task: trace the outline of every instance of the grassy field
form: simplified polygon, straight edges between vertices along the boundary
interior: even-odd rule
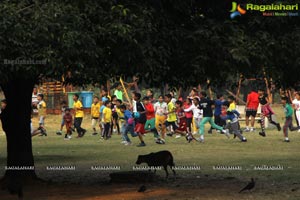
[[[123,199],[162,199],[154,196],[164,196],[164,199],[280,199],[300,199],[300,132],[290,132],[290,143],[283,143],[283,133],[273,129],[267,129],[267,137],[264,138],[258,135],[258,131],[244,134],[248,138],[248,143],[242,143],[237,139],[228,139],[223,135],[213,132],[213,134],[205,134],[205,143],[192,142],[188,144],[184,138],[177,139],[168,136],[166,145],[155,144],[153,137],[150,133],[145,136],[146,147],[137,148],[138,138],[132,138],[133,146],[120,145],[121,139],[119,135],[114,135],[111,139],[106,141],[100,140],[99,136],[92,136],[92,133],[89,116],[85,117],[83,127],[88,129],[87,133],[82,139],[73,138],[69,141],[65,141],[63,137],[55,134],[60,125],[60,116],[49,115],[46,121],[46,127],[48,131],[48,137],[36,137],[32,138],[36,170],[39,177],[52,181],[56,184],[82,186],[75,191],[70,191],[75,197],[82,196],[80,199],[114,199],[113,194],[119,193]],[[137,196],[129,191],[135,191],[135,185],[107,185],[111,171],[97,171],[91,170],[91,166],[110,166],[119,167],[123,171],[132,170],[138,155],[158,151],[161,150],[168,150],[172,152],[177,166],[197,166],[202,170],[177,171],[178,179],[171,181],[158,181],[158,183],[150,184],[153,190],[143,196]],[[0,131],[0,174],[4,174],[4,168],[6,161],[6,143],[4,134]],[[239,189],[247,183],[251,177],[255,178],[257,183],[255,192],[238,195]],[[86,190],[85,186],[92,186],[96,188],[101,185],[112,192],[99,195],[96,191],[90,191],[92,198],[82,195]],[[76,171],[56,171],[46,170],[47,166],[76,166]],[[283,170],[255,170],[255,166],[282,166]],[[215,170],[213,166],[239,166],[242,170]],[[283,115],[281,108],[274,108],[279,115]],[[60,195],[60,199],[64,199],[65,195],[71,195],[67,192]],[[164,171],[158,171],[159,177],[164,177]],[[58,189],[53,187],[48,187],[56,193]],[[35,127],[38,119],[33,119]],[[47,199],[52,199],[47,194]],[[281,117],[277,118],[282,122]]]

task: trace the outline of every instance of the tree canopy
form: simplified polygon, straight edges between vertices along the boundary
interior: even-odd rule
[[[224,82],[230,76],[242,73],[246,76],[263,76],[260,69],[264,68],[269,76],[286,86],[293,86],[297,81],[297,74],[300,62],[299,57],[300,34],[298,17],[264,17],[255,13],[250,13],[234,20],[230,19],[229,15],[230,3],[224,1],[195,0],[183,1],[157,0],[135,1],[131,0],[77,1],[68,0],[64,1],[52,0],[31,1],[27,0],[17,1],[5,0],[0,3],[1,29],[0,39],[1,43],[0,49],[1,65],[0,70],[2,81],[9,80],[10,76],[49,77],[60,79],[61,75],[72,70],[73,82],[80,84],[95,82],[104,82],[112,76],[131,76],[137,73],[151,85],[159,86],[162,82],[174,85],[188,86],[203,82],[209,79],[215,84]],[[40,64],[8,64],[4,61],[29,60],[38,61],[44,61]]]

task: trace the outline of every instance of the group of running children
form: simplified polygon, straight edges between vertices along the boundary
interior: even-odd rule
[[[189,143],[194,140],[200,142],[204,142],[205,123],[209,123],[212,126],[208,133],[212,133],[212,129],[216,129],[219,133],[224,135],[229,138],[231,134],[239,138],[241,142],[247,142],[239,123],[240,114],[237,110],[234,96],[228,96],[226,100],[223,95],[218,94],[216,100],[210,100],[204,91],[198,93],[197,89],[193,88],[185,100],[176,100],[172,94],[160,95],[156,101],[153,97],[153,92],[149,89],[146,96],[141,99],[141,94],[137,92],[133,92],[131,102],[123,102],[121,99],[123,94],[118,91],[113,96],[109,97],[107,91],[103,90],[100,98],[95,96],[91,108],[91,117],[93,133],[94,136],[98,135],[97,128],[97,123],[100,129],[99,131],[101,139],[108,140],[113,134],[117,134],[121,135],[123,145],[132,145],[131,141],[128,135],[129,132],[132,137],[138,137],[140,141],[139,147],[146,146],[143,137],[145,134],[150,132],[154,134],[154,139],[157,144],[165,144],[166,140],[166,136],[174,136],[177,138],[184,136]],[[56,133],[62,136],[63,127],[66,126],[65,140],[70,140],[72,133],[76,130],[80,139],[87,131],[81,127],[84,115],[83,107],[76,93],[73,97],[74,102],[73,109],[68,108],[67,103],[62,101],[62,116],[61,129]],[[259,121],[262,131],[258,133],[265,138],[265,118],[268,118],[269,122],[277,127],[279,132],[281,129],[280,124],[276,121],[274,112],[271,107],[267,96],[263,90],[258,90],[257,96],[257,100],[261,105],[261,117]],[[299,130],[299,126],[293,127],[293,117],[294,113],[289,98],[285,96],[281,98],[285,113],[285,120],[283,128],[284,138],[284,142],[289,142],[288,131]],[[43,95],[39,93],[37,106],[39,114],[39,128],[35,130],[32,129],[32,135],[47,135],[44,125],[46,113],[46,104],[43,99]],[[300,92],[295,92],[295,98],[292,102],[295,112],[297,123],[300,121]],[[3,110],[6,103],[4,99],[1,106]],[[200,137],[194,138],[196,133],[200,133]],[[245,131],[250,130],[246,127]]]

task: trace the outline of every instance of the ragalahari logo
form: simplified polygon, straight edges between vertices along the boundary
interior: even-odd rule
[[[240,4],[235,3],[237,2],[232,2],[232,9],[230,10],[231,14],[230,13],[230,18],[233,19],[238,16],[240,16],[246,14],[246,10],[242,8],[241,8]]]

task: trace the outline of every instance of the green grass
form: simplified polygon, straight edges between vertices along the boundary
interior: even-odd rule
[[[205,174],[226,177],[231,176],[241,179],[247,179],[251,177],[259,177],[260,180],[271,181],[275,181],[279,180],[283,183],[290,183],[300,181],[300,175],[299,173],[300,165],[299,159],[300,155],[300,133],[294,132],[290,133],[290,143],[283,143],[283,133],[273,129],[267,129],[267,137],[263,138],[258,135],[258,130],[254,133],[244,133],[248,140],[248,143],[242,143],[237,139],[227,139],[224,135],[216,134],[205,134],[205,144],[193,142],[189,145],[184,138],[177,139],[168,137],[166,145],[158,145],[154,143],[153,135],[149,134],[145,137],[146,147],[139,148],[134,145],[138,145],[138,138],[132,138],[133,146],[124,146],[120,144],[121,140],[119,135],[113,135],[112,139],[105,141],[100,140],[98,136],[91,136],[92,133],[89,116],[85,117],[83,127],[88,129],[86,136],[80,139],[73,138],[69,141],[64,141],[63,136],[57,136],[55,133],[60,125],[60,116],[49,115],[46,121],[46,125],[48,132],[48,137],[41,137],[37,136],[32,139],[33,143],[33,150],[37,172],[40,177],[48,179],[54,179],[60,181],[76,182],[83,177],[87,180],[100,176],[107,177],[109,172],[103,171],[97,173],[90,170],[91,166],[120,166],[122,170],[131,170],[134,165],[138,155],[167,149],[172,152],[175,160],[175,164],[179,166],[185,166],[196,165],[201,167],[201,171],[179,171],[178,174],[182,176],[193,176],[199,174]],[[6,143],[4,134],[0,131],[0,175],[4,173],[4,168],[6,161]],[[47,171],[45,167],[53,165],[76,165],[76,171],[68,172]],[[259,165],[280,165],[284,167],[283,171],[255,171],[253,167]],[[241,166],[243,170],[237,171],[217,171],[212,168],[217,165],[233,166]],[[282,114],[280,109],[276,108],[277,113]],[[34,125],[37,126],[37,120],[34,118]],[[62,178],[58,177],[63,174],[67,174]],[[165,175],[162,171],[158,174]],[[240,124],[244,127],[243,123]]]

